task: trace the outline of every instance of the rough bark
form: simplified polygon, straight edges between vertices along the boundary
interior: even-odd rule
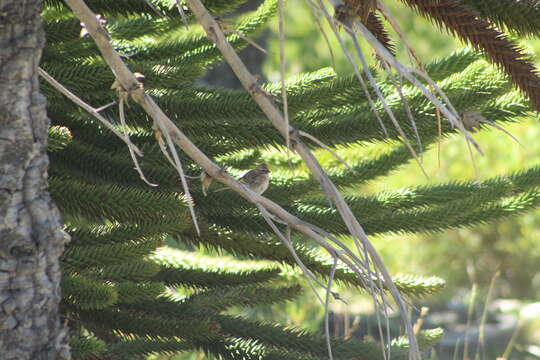
[[[48,159],[46,152],[48,120],[46,114],[46,100],[39,90],[37,69],[45,39],[40,18],[41,0],[0,0],[0,359],[13,360],[70,359],[67,332],[59,317],[60,287],[61,277],[59,259],[68,238],[62,229],[59,213],[47,191],[47,177]]]

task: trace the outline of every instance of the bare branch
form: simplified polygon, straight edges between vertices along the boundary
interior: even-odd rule
[[[332,155],[339,161],[343,163],[348,169],[354,172],[354,170],[351,165],[328,146],[318,139],[310,134],[303,131],[298,131],[299,135],[307,138],[319,146],[327,151]]]
[[[158,186],[158,184],[151,183],[145,176],[137,160],[136,155],[131,148],[132,147],[128,147],[129,152],[136,169],[139,174],[140,178],[148,185],[154,187]],[[120,119],[124,132],[125,136],[128,137],[128,132],[127,125],[125,119],[124,102],[125,104],[124,98],[120,94],[119,107],[119,115]]]
[[[305,265],[302,261],[298,256],[294,248],[290,239],[290,229],[291,228],[287,227],[287,237],[282,234],[274,223],[273,217],[261,204],[256,204],[263,217],[267,223],[278,237],[283,244],[291,253],[296,263],[300,268],[306,277],[311,288],[313,292],[321,304],[324,305],[324,303],[313,284],[313,281],[322,287],[325,287],[315,276],[311,270],[305,266]]]
[[[282,90],[283,112],[284,121],[287,128],[289,127],[289,122],[288,105],[287,92],[285,78],[285,49],[284,45],[285,41],[284,24],[284,0],[278,0],[278,9],[279,7],[278,16],[279,45],[280,55],[280,77]],[[290,148],[290,139],[288,131],[285,136],[287,150]]]
[[[325,307],[325,314],[324,321],[325,335],[327,343],[327,349],[330,360],[333,360],[333,356],[331,344],[330,339],[331,339],[330,335],[329,324],[329,313],[330,297],[332,293],[331,288],[332,290],[332,284],[337,266],[337,259],[338,258],[334,257],[334,262],[331,269],[326,290]]]
[[[106,119],[98,113],[104,108],[95,109],[91,106],[78,97],[66,88],[56,80],[44,70],[42,68],[38,68],[38,74],[42,77],[50,84],[76,104],[85,110],[97,119],[126,144],[129,148],[133,150],[137,155],[142,156],[142,153],[135,144],[133,144],[127,136],[125,136],[120,132]],[[112,104],[108,104],[105,106],[109,106]]]
[[[189,25],[187,17],[183,8],[179,0],[176,0],[176,5],[182,20],[187,30],[189,27]]]
[[[152,0],[145,0],[145,1],[150,8],[159,16],[164,16],[160,11],[152,2]]]

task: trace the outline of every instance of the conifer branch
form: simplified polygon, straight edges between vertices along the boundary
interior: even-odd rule
[[[510,31],[522,35],[529,35],[536,36],[540,35],[540,0],[462,0],[462,3],[466,6],[477,12],[483,17],[500,27],[504,27]]]
[[[411,7],[416,9],[423,15],[433,20],[441,27],[445,27],[448,31],[466,41],[476,48],[482,50],[491,61],[501,67],[511,78],[521,91],[527,95],[536,110],[540,112],[540,76],[538,71],[521,49],[503,33],[493,28],[491,24],[485,20],[480,19],[476,13],[461,5],[460,1],[402,0]]]
[[[385,28],[381,20],[377,14],[373,12],[371,12],[368,17],[366,23],[365,21],[365,26],[390,53],[395,56],[396,52],[395,45],[390,36],[388,32]]]

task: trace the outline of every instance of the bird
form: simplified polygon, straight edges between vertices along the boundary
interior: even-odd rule
[[[251,190],[255,192],[260,195],[268,189],[270,176],[270,171],[266,163],[262,163],[255,168],[249,171],[242,176],[239,181],[245,185]],[[231,189],[229,188],[224,188],[214,191],[218,192]]]
[[[240,178],[239,181],[246,185],[249,189],[255,192],[260,195],[266,191],[269,185],[270,171],[266,163],[262,163],[255,168],[249,171]]]

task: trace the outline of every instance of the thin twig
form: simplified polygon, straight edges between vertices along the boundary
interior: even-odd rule
[[[501,357],[501,360],[508,360],[511,353],[516,343],[516,341],[521,330],[523,323],[522,319],[519,316],[516,326],[508,343]]]
[[[328,146],[318,139],[310,134],[300,130],[301,131],[298,131],[299,135],[305,137],[309,139],[319,146],[327,151],[332,155],[339,161],[343,163],[348,169],[354,172],[354,170],[351,165]]]
[[[184,191],[184,198],[187,202],[192,219],[198,235],[200,235],[200,230],[196,216],[194,210],[194,203],[190,193],[189,187],[186,180],[183,169],[180,159],[170,135],[169,132],[165,131],[165,137],[169,148],[172,154],[174,161],[175,167],[180,175],[181,181]],[[161,125],[160,123],[157,124]]]
[[[308,283],[312,290],[315,295],[321,304],[324,305],[324,302],[318,293],[312,282],[319,284],[323,288],[325,287],[315,276],[310,269],[308,269],[299,257],[296,252],[290,240],[290,229],[291,228],[287,227],[287,236],[284,236],[274,223],[273,216],[260,204],[256,204],[264,219],[280,240],[290,252],[294,259],[296,263],[300,268],[306,277]]]
[[[158,186],[158,184],[151,183],[145,176],[137,160],[136,156],[130,146],[128,149],[136,170],[139,174],[140,178],[148,185],[152,187]],[[122,127],[123,127],[125,137],[128,137],[128,130],[125,118],[124,103],[125,103],[123,95],[119,93],[119,115]]]
[[[324,327],[325,325],[325,334],[327,345],[327,349],[330,360],[333,360],[330,332],[329,329],[329,313],[330,297],[332,293],[331,288],[332,290],[332,284],[335,274],[337,266],[337,257],[334,256],[334,261],[330,273],[328,281],[328,285],[326,289],[325,310]]]
[[[401,101],[406,112],[408,118],[414,131],[415,137],[418,143],[418,150],[420,154],[423,152],[421,137],[420,136],[410,107],[407,98],[403,92],[403,80],[400,76],[399,81],[396,79],[389,66],[386,62],[382,61],[383,65],[385,68],[393,84],[399,95]]]
[[[472,319],[474,312],[474,306],[475,308],[478,286],[476,275],[476,270],[474,265],[472,262],[468,262],[467,267],[467,273],[472,283],[471,295],[467,313],[466,325],[464,339],[463,356],[464,360],[469,358],[469,332],[471,327]]]
[[[278,23],[279,39],[280,61],[280,78],[282,90],[283,112],[283,116],[286,128],[289,128],[289,117],[288,110],[287,91],[285,77],[285,69],[286,65],[285,60],[285,49],[284,45],[285,41],[284,22],[284,0],[278,0]],[[288,150],[290,147],[290,137],[288,132],[285,134],[286,146]]]
[[[236,35],[248,43],[252,46],[266,55],[269,55],[269,52],[260,45],[258,44],[247,36],[242,33],[231,26],[231,23],[221,20],[216,19],[217,22],[221,25],[224,32],[227,33],[234,34]]]
[[[413,58],[421,70],[425,72],[425,69],[422,62],[419,57],[414,51],[413,47],[410,44],[407,38],[399,25],[399,24],[386,6],[384,2],[380,0],[376,0],[378,10],[382,13],[384,17],[392,27],[393,29],[400,38],[401,41],[404,45],[407,52],[409,56]]]
[[[485,355],[485,328],[487,321],[487,317],[489,310],[489,305],[492,299],[493,293],[495,286],[495,284],[500,275],[500,271],[498,269],[491,279],[487,294],[485,300],[484,305],[484,309],[482,314],[480,323],[479,327],[478,346],[477,345],[475,360],[480,360],[480,351],[482,350],[483,354],[482,358],[486,358]]]
[[[50,84],[76,104],[85,110],[97,119],[120,139],[139,156],[142,156],[142,153],[135,144],[132,143],[129,138],[125,136],[119,131],[106,119],[101,115],[100,115],[98,111],[78,97],[66,88],[56,80],[44,70],[42,68],[38,68],[38,74],[42,77]]]
[[[519,145],[524,148],[526,147],[513,135],[502,127],[497,124],[494,122],[487,120],[483,120],[480,122],[485,123],[495,128],[509,136],[512,139]]]
[[[155,122],[152,128],[154,131],[155,137],[162,152],[166,158],[173,167],[177,167],[174,161],[171,157],[168,150],[164,140],[163,139],[163,134],[161,130],[157,125]]]
[[[468,355],[469,349],[469,334],[471,326],[473,313],[474,313],[474,306],[476,302],[477,292],[477,285],[475,282],[472,287],[471,294],[471,298],[469,304],[467,315],[466,327],[465,331],[464,348],[463,353],[464,359],[466,359],[470,356]]]
[[[100,107],[95,109],[96,112],[100,112],[116,104],[116,101],[113,101],[109,103]]]
[[[335,72],[337,72],[337,67],[336,65],[334,53],[331,44],[330,40],[327,35],[321,22],[319,16],[315,10],[315,9],[311,8],[312,14],[327,45],[329,52],[331,58],[332,66]]]
[[[163,17],[164,15],[152,2],[152,0],[145,0],[145,1],[150,8],[159,16]]]
[[[189,30],[189,25],[187,17],[183,8],[179,0],[176,0],[176,5],[182,20],[187,30],[188,28]]]

